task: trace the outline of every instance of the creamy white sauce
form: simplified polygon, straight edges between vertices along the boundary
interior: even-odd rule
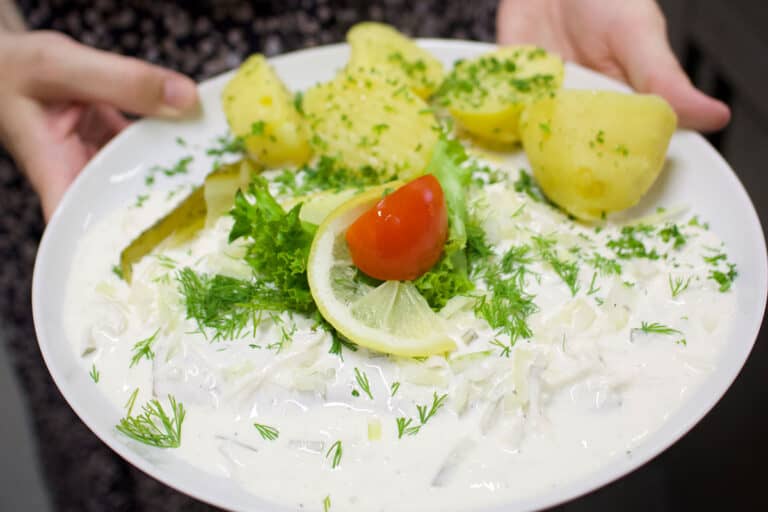
[[[687,243],[677,251],[654,236],[642,240],[670,257],[657,260],[621,260],[622,276],[597,276],[598,291],[588,294],[594,269],[586,264],[580,265],[579,290],[575,297],[552,269],[537,261],[530,266],[541,278],[528,277],[526,286],[539,310],[529,318],[534,338],[517,342],[507,358],[490,341],[501,338],[468,310],[446,317],[459,349],[451,358],[492,349],[492,354],[450,361],[436,356],[423,361],[399,360],[364,350],[343,350],[343,359],[329,353],[330,335],[313,329],[313,320],[282,314],[279,321],[267,320],[242,340],[210,342],[187,318],[170,263],[150,255],[135,267],[132,287],[109,272],[125,244],[172,206],[163,193],[154,195],[142,208],[128,207],[97,223],[82,239],[71,271],[65,317],[67,336],[87,373],[95,364],[101,376],[97,385],[123,414],[130,395],[139,388],[134,411],[150,399],[174,395],[187,409],[178,456],[207,471],[232,478],[260,497],[293,507],[322,511],[324,498],[329,495],[333,510],[463,510],[532,496],[583,476],[617,457],[626,457],[673,412],[713,369],[735,307],[734,293],[719,293],[701,256],[722,245],[713,232],[685,225]],[[554,235],[563,256],[571,246],[608,255],[604,244],[620,230],[609,225],[600,232],[567,220],[563,215],[514,191],[510,184],[494,184],[473,199],[498,253],[537,234]],[[231,221],[224,217],[188,244],[160,251],[177,267],[248,278],[250,269],[237,259],[240,249],[226,244]],[[418,418],[416,404],[431,404],[434,393],[449,395],[445,406],[415,435],[398,438],[396,417]],[[154,357],[129,368],[134,343],[159,330]],[[641,322],[658,322],[682,331],[683,335],[670,336],[640,333]],[[673,299],[668,283],[669,276],[692,277],[687,289]],[[255,422],[279,429],[277,441],[264,440],[253,426]],[[327,451],[340,439],[344,450],[339,466],[333,470]],[[373,401],[356,385],[354,368],[366,372]],[[294,333],[279,351],[265,347],[281,340],[281,327]],[[369,440],[369,429],[381,428],[381,439]],[[394,382],[401,382],[394,397],[391,391]]]

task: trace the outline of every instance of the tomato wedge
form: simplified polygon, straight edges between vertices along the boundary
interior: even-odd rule
[[[347,230],[346,238],[354,264],[365,274],[380,280],[413,280],[429,270],[440,258],[448,233],[447,209],[442,188],[434,175],[425,175],[401,187],[392,193],[384,197],[369,210],[362,214]]]

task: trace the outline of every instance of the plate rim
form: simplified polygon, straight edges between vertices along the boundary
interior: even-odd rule
[[[482,508],[486,512],[502,512],[512,505],[518,510],[530,510],[554,506],[586,495],[610,484],[652,461],[691,430],[710,412],[729,390],[745,365],[755,345],[765,313],[768,285],[768,260],[765,237],[755,206],[743,184],[733,169],[705,138],[697,133],[683,130],[677,132],[689,134],[708,151],[707,157],[729,171],[728,178],[746,198],[754,226],[756,225],[761,249],[760,281],[757,285],[761,291],[762,303],[756,305],[759,320],[749,329],[751,341],[738,365],[734,365],[725,377],[727,384],[711,394],[689,413],[676,431],[662,440],[648,439],[640,445],[645,449],[640,457],[631,459],[616,458],[592,471],[556,488],[513,503]],[[186,477],[165,470],[140,455],[127,444],[117,441],[90,417],[89,409],[79,400],[51,354],[50,341],[42,341],[42,324],[44,320],[41,303],[46,292],[41,277],[41,260],[50,252],[51,234],[60,223],[68,204],[72,202],[80,185],[115,146],[121,144],[124,137],[145,126],[147,120],[141,120],[128,127],[110,141],[89,161],[70,186],[49,221],[39,243],[33,271],[31,301],[36,338],[47,369],[62,396],[78,417],[102,442],[128,462],[146,474],[177,491],[209,504],[240,511],[242,503],[230,500],[226,494],[215,496],[185,482]],[[455,48],[485,51],[498,47],[494,43],[436,38],[418,38],[418,43],[439,52]],[[272,64],[288,59],[347,48],[346,42],[301,49],[268,58]],[[232,76],[234,69],[199,82],[198,89],[201,99],[206,91]],[[248,491],[244,491],[253,497],[254,505],[272,511],[290,510]],[[625,84],[569,61],[568,66],[574,66],[605,81],[609,80],[617,87],[630,90]],[[690,396],[673,413],[680,412],[686,402],[691,402]],[[198,471],[205,472],[184,461],[182,462]],[[659,434],[663,426],[654,433]]]

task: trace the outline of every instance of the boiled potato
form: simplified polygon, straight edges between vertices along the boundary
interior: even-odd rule
[[[386,78],[379,70],[367,68],[354,70],[346,69],[330,82],[320,84],[308,90],[304,96],[303,107],[313,133],[311,143],[315,152],[338,159],[341,164],[353,169],[369,166],[382,173],[407,178],[422,174],[431,156],[439,131],[435,117],[428,105],[411,91],[408,86],[394,79]]]
[[[575,216],[582,219],[596,219],[606,213],[624,209],[636,204],[657,178],[663,166],[668,145],[677,123],[676,115],[668,103],[658,96],[631,94],[603,91],[563,90],[556,97],[541,99],[526,109],[521,118],[522,143],[532,167],[534,175],[542,189],[550,199]]]
[[[430,53],[420,47],[412,40],[388,25],[372,22],[364,22],[356,25],[346,34],[351,50],[349,65],[351,69],[371,67],[382,69],[386,75],[408,85],[421,98],[426,99],[432,94],[442,81],[444,73],[442,63]]]
[[[294,107],[291,95],[264,57],[258,54],[252,56],[241,65],[236,74],[225,87],[222,96],[223,108],[232,132],[237,136],[243,138],[248,154],[256,161],[268,167],[275,167],[289,164],[302,165],[311,158],[311,149],[304,120]]]
[[[458,61],[437,94],[437,103],[447,109],[460,128],[472,135],[493,144],[510,144],[520,140],[519,117],[525,106],[538,98],[550,96],[561,87],[564,73],[563,62],[559,57],[534,46],[514,46],[501,48],[493,52],[474,59]]]

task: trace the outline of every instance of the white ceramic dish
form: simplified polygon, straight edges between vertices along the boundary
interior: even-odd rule
[[[175,457],[172,450],[161,450],[128,443],[114,428],[123,412],[114,408],[83,371],[69,342],[63,338],[62,314],[68,274],[78,240],[92,222],[117,207],[131,203],[145,190],[144,177],[148,168],[157,163],[171,162],[190,152],[200,156],[213,139],[226,132],[226,123],[218,99],[230,73],[202,83],[200,89],[204,114],[197,120],[178,122],[146,120],[135,123],[111,142],[91,161],[69,190],[45,232],[40,245],[34,273],[32,301],[35,326],[42,354],[59,389],[80,418],[110,447],[135,466],[168,485],[204,501],[232,510],[287,511],[243,490],[236,483],[195,468]],[[715,370],[662,427],[635,450],[633,458],[617,458],[591,474],[540,495],[491,510],[515,511],[537,509],[563,502],[605,485],[642,465],[678,440],[713,407],[732,383],[751,351],[763,318],[768,282],[768,271],[765,242],[758,217],[741,183],[721,156],[698,134],[678,131],[671,140],[667,167],[644,201],[632,213],[640,214],[659,205],[687,205],[711,225],[711,229],[725,242],[731,259],[738,265],[739,275],[735,288],[738,305],[732,332]],[[271,60],[278,73],[293,90],[304,89],[319,81],[329,79],[348,59],[347,45],[335,45],[288,54]],[[474,56],[493,48],[487,44],[441,40],[421,40],[421,44],[449,65],[456,59]],[[575,65],[567,64],[566,88],[627,89],[621,84]],[[205,158],[197,158],[186,180],[199,182],[210,168]],[[174,142],[177,136],[187,141],[186,149]]]

